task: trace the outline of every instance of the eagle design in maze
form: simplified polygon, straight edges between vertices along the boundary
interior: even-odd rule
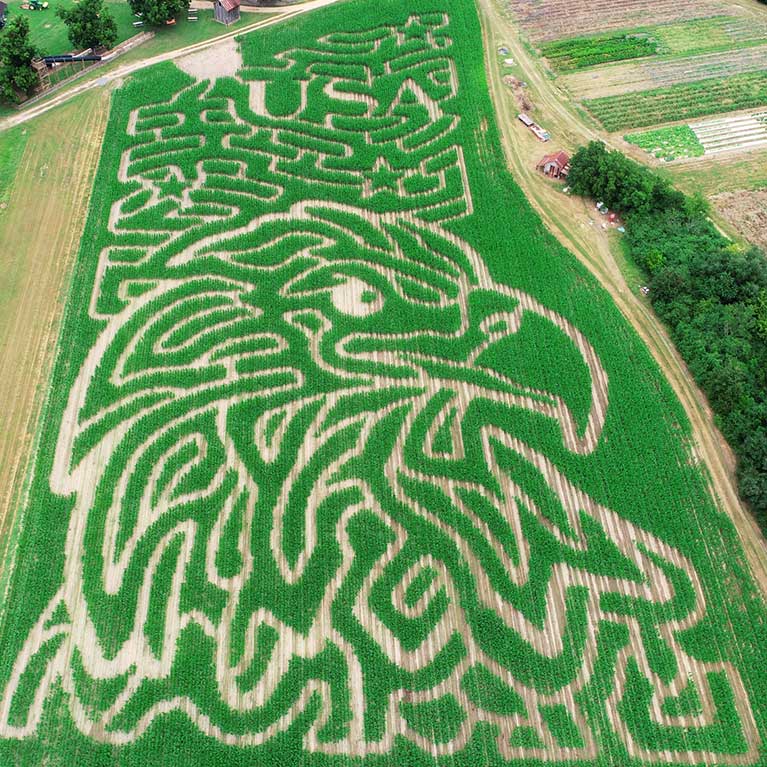
[[[592,759],[599,753],[593,708],[632,758],[651,761],[749,763],[759,743],[740,675],[728,663],[700,661],[685,652],[678,635],[703,619],[707,605],[697,572],[681,553],[587,496],[548,457],[519,437],[518,425],[536,423],[566,451],[586,457],[598,448],[609,403],[608,378],[593,347],[578,329],[530,295],[492,280],[480,254],[450,224],[472,214],[472,195],[452,104],[459,85],[447,16],[437,13],[355,33],[336,33],[212,83],[192,82],[163,101],[133,109],[124,127],[127,142],[88,313],[102,328],[69,393],[50,481],[54,493],[74,498],[61,587],[23,644],[0,703],[0,734],[22,738],[37,731],[45,700],[62,687],[75,725],[96,742],[129,744],[170,711],[184,712],[203,733],[233,746],[256,746],[298,727],[307,751],[354,756],[389,753],[400,735],[433,756],[456,753],[482,728],[490,728],[503,758]],[[569,358],[585,384],[577,397],[537,383],[525,339],[538,338],[537,354]],[[741,727],[744,748],[739,754],[717,753],[722,726]],[[104,690],[97,705],[83,693],[83,679]]]

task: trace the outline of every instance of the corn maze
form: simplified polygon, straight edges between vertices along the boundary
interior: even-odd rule
[[[472,3],[379,6],[360,1],[328,9],[291,27],[241,40],[244,63],[237,76],[199,81],[166,64],[117,91],[68,311],[0,633],[0,764],[425,764],[488,765],[517,760],[533,763],[752,765],[764,758],[764,614],[730,523],[716,513],[688,449],[684,415],[640,343],[589,275],[545,233],[504,168],[484,79],[479,28]]]

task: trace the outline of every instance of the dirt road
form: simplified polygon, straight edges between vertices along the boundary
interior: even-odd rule
[[[734,479],[735,460],[728,446],[714,425],[712,412],[663,327],[646,301],[628,286],[609,244],[607,234],[597,226],[588,225],[583,204],[572,200],[545,182],[533,167],[543,149],[516,120],[517,108],[509,88],[504,84],[495,51],[503,44],[522,70],[535,106],[537,119],[553,133],[558,147],[563,145],[572,148],[593,139],[610,140],[607,136],[587,125],[546,75],[540,63],[522,42],[518,29],[506,11],[499,8],[496,0],[478,0],[483,32],[489,88],[495,105],[505,153],[515,178],[552,233],[588,267],[610,293],[619,308],[631,323],[650,350],[682,404],[691,423],[697,453],[709,470],[712,491],[721,508],[734,521],[755,577],[767,594],[767,546],[753,518],[739,500]]]
[[[291,18],[338,1],[339,0],[309,0],[298,5],[272,8],[269,10],[273,15],[216,37],[139,61],[123,65],[103,74],[103,76],[86,81],[61,92],[52,98],[13,115],[0,120],[0,132],[33,119],[89,90],[114,84],[141,69],[160,63],[168,61],[215,46],[231,39],[274,24],[281,23]]]

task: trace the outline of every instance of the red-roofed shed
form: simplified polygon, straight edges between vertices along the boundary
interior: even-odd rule
[[[537,165],[537,170],[552,178],[564,178],[568,175],[570,167],[570,157],[565,151],[560,151],[552,154],[545,155]]]
[[[214,15],[216,20],[226,25],[232,24],[240,19],[240,0],[215,0],[214,9]]]

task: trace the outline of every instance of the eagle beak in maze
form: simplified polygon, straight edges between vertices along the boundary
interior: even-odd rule
[[[571,586],[592,587],[589,619],[599,622],[601,591],[624,591],[661,604],[675,589],[649,550],[688,573],[699,606],[704,603],[694,571],[673,550],[631,526],[571,485],[542,451],[587,455],[597,448],[607,405],[607,377],[592,347],[572,324],[522,291],[494,282],[478,253],[448,230],[405,214],[379,215],[317,201],[257,219],[222,239],[203,239],[168,258],[168,277],[141,291],[121,291],[125,308],[108,321],[71,391],[51,478],[53,491],[73,499],[63,584],[27,639],[0,706],[0,726],[4,726],[26,668],[55,634],[68,634],[50,661],[40,687],[62,679],[77,726],[96,738],[115,743],[134,740],[170,703],[161,698],[132,722],[124,714],[148,680],[169,679],[188,626],[195,626],[212,645],[211,669],[199,667],[231,714],[244,718],[227,742],[255,745],[272,737],[309,706],[315,691],[326,702],[306,741],[311,749],[386,750],[398,731],[418,740],[398,713],[396,696],[391,695],[384,738],[371,745],[365,737],[364,654],[336,625],[337,610],[348,610],[388,658],[414,672],[429,665],[444,645],[430,639],[413,655],[369,607],[375,584],[404,552],[413,518],[450,540],[459,561],[466,562],[483,605],[503,616],[496,632],[515,632],[543,656],[562,654],[564,629],[556,622]],[[579,552],[589,547],[581,527],[584,510],[642,575],[643,586],[621,578],[584,581],[572,566],[550,579],[545,626],[534,625],[498,592],[499,577],[512,589],[528,583],[532,553],[520,518],[522,505],[565,546]],[[246,719],[278,697],[290,658],[317,659],[331,643],[343,656],[353,700],[345,746],[315,738],[335,711],[327,681],[309,680],[280,719],[260,728]],[[400,604],[403,614],[424,609],[442,582],[450,596],[442,638],[462,631],[468,648],[464,660],[425,695],[457,690],[471,662],[491,667],[530,701],[526,716],[536,716],[535,689],[521,685],[487,651],[487,640],[468,627],[444,561],[425,550],[407,572],[428,566],[440,575],[415,606]],[[359,553],[351,539],[352,520],[373,514],[395,539],[380,552],[353,598],[337,601]],[[565,518],[549,518],[537,511],[535,494],[497,457],[504,450],[536,469],[561,504]],[[73,666],[95,679],[122,679],[120,692],[106,710],[92,711],[76,692]],[[172,705],[187,712],[209,735],[223,737],[221,727],[189,697],[177,694]],[[244,687],[264,626],[274,633],[265,673]],[[40,714],[31,710],[14,733],[34,731]]]
[[[582,454],[594,449],[602,424],[606,377],[588,343],[567,321],[537,304],[529,295],[492,282],[480,258],[453,234],[407,217],[377,217],[317,202],[257,221],[223,241],[201,241],[168,261],[187,268],[185,278],[159,281],[133,298],[109,322],[86,359],[70,395],[50,482],[54,492],[74,498],[63,585],[28,641],[27,661],[51,631],[45,625],[63,601],[76,645],[63,643],[53,663],[51,676],[70,674],[75,652],[88,672],[102,677],[128,675],[129,681],[103,728],[146,679],[170,674],[179,635],[189,622],[198,623],[225,655],[248,593],[272,567],[288,602],[308,583],[322,583],[307,618],[328,610],[343,571],[323,572],[321,538],[325,508],[345,493],[350,508],[381,507],[363,476],[348,469],[364,453],[377,424],[400,419],[399,433],[379,466],[403,503],[409,503],[397,473],[408,465],[406,440],[421,432],[424,457],[462,462],[468,417],[504,421],[509,413],[536,415],[539,427],[548,422],[568,450]],[[527,369],[543,342],[554,366],[570,359],[579,370],[584,392],[556,391],[552,371]],[[206,595],[194,570],[230,598],[217,624],[199,608],[184,607],[190,582]],[[168,591],[161,608],[153,604],[153,587],[167,549],[174,552]],[[148,640],[146,626],[155,610],[164,610],[165,641]],[[282,614],[271,619],[287,642],[301,622]],[[212,261],[224,265],[219,277],[210,278]],[[75,717],[92,716],[75,705]]]

